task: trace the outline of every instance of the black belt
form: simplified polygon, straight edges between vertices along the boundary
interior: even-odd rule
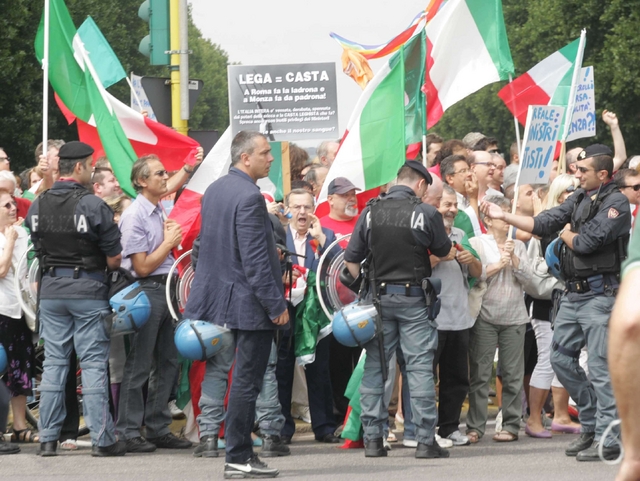
[[[577,281],[567,281],[565,285],[568,292],[577,293],[585,293],[590,291],[591,289],[587,280],[579,280]]]
[[[423,297],[424,293],[423,289],[419,286],[408,284],[391,284],[381,283],[379,290],[380,295],[388,294],[392,294],[401,295],[409,297]]]
[[[167,280],[169,276],[168,274],[163,274],[161,275],[154,275],[142,278],[138,278],[137,280],[142,283],[147,282],[156,282],[162,284],[166,284]]]
[[[81,278],[87,278],[98,281],[104,283],[106,282],[106,275],[104,271],[88,271],[80,268],[64,267],[50,267],[44,274],[53,277],[67,277],[76,279]]]

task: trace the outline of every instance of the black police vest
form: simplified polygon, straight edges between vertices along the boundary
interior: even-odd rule
[[[106,257],[97,243],[90,240],[78,232],[76,225],[76,209],[79,202],[85,195],[91,195],[86,189],[77,188],[61,194],[53,193],[49,190],[40,196],[38,214],[38,229],[39,239],[36,246],[41,266],[45,270],[54,267],[64,267],[79,268],[88,271],[97,271],[107,269]]]
[[[427,249],[423,246],[418,245],[412,231],[411,222],[415,207],[421,203],[420,199],[414,197],[407,199],[378,199],[370,204],[372,267],[371,277],[378,283],[389,283],[421,285],[421,280],[431,275],[431,267]]]
[[[561,251],[561,270],[566,280],[583,280],[591,276],[602,274],[620,274],[622,260],[626,255],[626,251],[629,238],[628,234],[604,246],[593,253],[586,255],[579,255],[565,245]],[[586,205],[578,216],[578,209],[587,193],[583,190],[576,193],[579,197],[574,207],[571,222],[571,232],[579,232],[581,226],[593,219],[599,211],[604,200],[611,194],[620,190],[614,188],[592,200]]]

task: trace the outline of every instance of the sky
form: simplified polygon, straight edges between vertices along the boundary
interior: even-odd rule
[[[328,35],[334,32],[350,40],[365,44],[380,44],[386,42],[405,29],[416,15],[427,6],[428,1],[406,0],[395,2],[380,0],[324,0],[320,2],[305,2],[298,0],[273,0],[269,2],[239,1],[188,0],[192,8],[193,20],[203,35],[228,53],[230,63],[240,63],[244,65],[258,65],[325,62],[336,62],[339,128],[342,133],[346,127],[361,91],[355,82],[342,72],[341,59],[342,48]],[[381,61],[375,61],[370,64],[375,74]]]

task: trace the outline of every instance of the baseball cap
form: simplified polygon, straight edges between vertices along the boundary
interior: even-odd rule
[[[363,190],[357,187],[350,181],[344,177],[337,177],[330,182],[328,189],[328,195],[339,194],[345,194],[352,190],[360,191]]]

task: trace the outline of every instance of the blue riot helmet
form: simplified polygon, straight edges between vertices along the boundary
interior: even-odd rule
[[[548,246],[545,253],[545,260],[549,268],[549,272],[555,277],[560,280],[564,280],[562,274],[560,258],[564,242],[558,237],[551,242]]]
[[[8,359],[4,348],[1,343],[0,346],[0,375],[4,374],[8,367]]]
[[[112,336],[120,335],[135,332],[144,326],[150,317],[151,309],[150,301],[138,281],[134,283],[115,294],[109,301],[114,312],[110,317],[111,326],[108,330]]]
[[[376,308],[371,304],[367,304],[353,303],[343,308],[339,311],[335,313],[332,323],[332,329],[334,336],[339,343],[348,347],[352,347],[361,346],[375,337],[377,332],[375,320],[376,316]]]
[[[214,356],[223,350],[233,345],[233,335],[230,330],[206,321],[185,319],[177,326],[174,337],[175,344],[179,353],[186,359],[204,361]]]

